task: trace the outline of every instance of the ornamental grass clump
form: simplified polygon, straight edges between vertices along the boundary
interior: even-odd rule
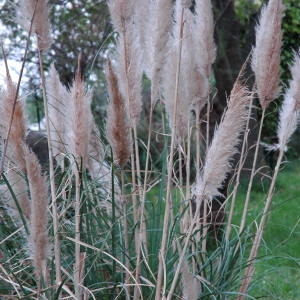
[[[251,289],[260,246],[271,210],[276,180],[289,142],[298,124],[300,113],[300,52],[295,53],[290,70],[292,78],[287,89],[280,86],[280,55],[282,43],[282,23],[283,5],[281,0],[271,0],[263,7],[256,30],[256,44],[241,68],[233,86],[220,122],[212,131],[212,110],[218,97],[214,84],[216,77],[213,65],[218,55],[214,37],[215,23],[211,0],[177,1],[165,0],[139,1],[107,0],[114,32],[109,50],[102,55],[106,60],[104,72],[107,95],[104,119],[105,129],[96,124],[91,107],[92,101],[98,101],[92,91],[88,72],[84,73],[80,66],[91,63],[83,60],[85,48],[80,55],[72,83],[68,87],[62,84],[54,61],[46,64],[47,50],[51,43],[51,27],[48,20],[50,5],[47,1],[20,1],[17,19],[28,32],[27,44],[22,69],[27,62],[26,53],[33,38],[39,68],[40,92],[44,101],[46,130],[37,135],[47,139],[47,165],[41,165],[32,143],[27,137],[27,121],[23,109],[24,98],[19,95],[22,70],[17,85],[12,84],[7,65],[7,86],[0,91],[1,169],[1,183],[0,206],[1,223],[0,238],[0,293],[3,298],[62,299],[199,299],[252,298]],[[257,172],[258,151],[267,107],[280,95],[282,88],[284,97],[279,114],[277,134],[278,142],[268,147],[280,154],[260,213],[252,223],[249,212],[250,199],[253,194],[253,181]],[[241,193],[240,179],[246,155],[251,148],[256,149],[246,194]],[[254,109],[263,111],[255,144],[248,144],[248,134],[255,131],[249,125]],[[143,116],[143,91],[149,88],[149,115]],[[146,135],[141,134],[140,122],[143,118],[149,121]],[[235,204],[241,197],[244,202],[241,213]],[[248,79],[255,75],[254,89],[249,87]],[[246,73],[250,56],[253,74]],[[254,107],[255,96],[260,106]]]

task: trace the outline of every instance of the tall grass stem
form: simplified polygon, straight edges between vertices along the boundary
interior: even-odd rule
[[[56,282],[57,288],[61,283],[61,258],[60,251],[59,228],[59,218],[58,214],[56,193],[55,180],[54,165],[53,161],[51,137],[50,128],[50,122],[48,108],[48,103],[47,98],[45,77],[43,64],[42,51],[38,49],[39,61],[40,72],[42,87],[45,115],[46,122],[47,140],[48,146],[49,164],[50,186],[51,199],[52,211],[53,227],[54,235],[54,254],[55,264]]]
[[[280,168],[282,160],[284,153],[284,149],[280,148],[280,150],[275,169],[269,189],[262,215],[259,226],[256,233],[252,246],[248,261],[249,265],[246,267],[244,278],[241,285],[240,290],[241,295],[237,297],[237,300],[241,300],[245,299],[245,295],[244,295],[247,291],[253,277],[254,271],[255,271],[254,264],[256,260],[259,247],[262,239],[263,233],[272,202],[274,189],[276,181]]]
[[[246,149],[247,142],[249,131],[249,123],[250,121],[253,104],[253,99],[252,97],[250,102],[248,114],[243,141],[242,146],[240,158],[238,164],[238,168],[235,180],[235,184],[233,189],[231,202],[230,204],[230,208],[229,215],[228,215],[226,228],[225,237],[228,240],[230,236],[232,224],[232,220],[236,202],[236,198],[239,185],[240,185],[240,179],[243,166],[244,162],[244,157]]]
[[[162,235],[161,246],[159,254],[159,262],[157,279],[156,286],[156,290],[155,299],[157,300],[161,299],[161,293],[163,276],[164,266],[164,262],[168,237],[168,228],[170,211],[172,207],[171,202],[171,192],[172,176],[174,155],[176,128],[173,128],[172,127],[171,140],[170,151],[169,155],[167,177],[167,182],[166,201],[164,219],[162,231]],[[183,26],[184,8],[182,8],[180,22],[180,37],[178,53],[177,64],[176,79],[174,95],[174,105],[172,118],[172,122],[174,125],[176,127],[176,119],[178,98],[179,78],[180,72],[181,58],[183,35]]]
[[[262,129],[264,122],[266,108],[263,108],[262,113],[258,135],[255,150],[251,172],[247,190],[247,192],[242,215],[239,231],[240,234],[244,229],[246,222],[248,210],[250,199],[252,188],[253,182],[256,172],[256,168],[258,156],[258,152],[259,150],[261,137]]]

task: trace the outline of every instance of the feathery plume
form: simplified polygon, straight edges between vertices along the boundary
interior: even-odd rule
[[[110,102],[108,110],[107,119],[107,135],[113,150],[114,157],[118,164],[122,167],[127,162],[130,156],[131,152],[131,144],[130,125],[128,121],[128,116],[126,111],[125,106],[124,100],[119,90],[118,80],[111,64],[110,59],[107,64],[106,73],[106,79],[107,79]]]
[[[143,65],[142,66],[143,70],[147,75],[150,78],[148,75],[150,72],[150,64],[151,56],[149,47],[149,40],[152,40],[151,32],[154,25],[150,23],[152,23],[153,13],[152,9],[156,0],[152,1],[144,0],[139,0],[141,1],[136,1],[134,5],[135,15],[139,45],[141,47],[142,55],[142,61]]]
[[[215,59],[216,51],[213,36],[214,27],[213,20],[212,10],[210,1],[196,1],[195,14],[188,10],[189,4],[184,1],[180,1],[176,2],[175,17],[175,24],[173,30],[173,36],[170,40],[168,55],[168,61],[165,70],[167,69],[164,87],[167,110],[169,114],[169,118],[171,121],[170,114],[173,109],[173,103],[168,100],[174,98],[174,84],[176,77],[176,65],[174,61],[178,47],[178,44],[182,37],[182,48],[179,85],[178,90],[178,106],[176,118],[176,123],[179,139],[183,139],[187,132],[187,126],[190,115],[190,109],[200,111],[205,104],[209,93],[209,78],[211,74],[211,66]],[[181,38],[180,33],[180,24],[182,11],[184,11],[183,20],[184,24]],[[174,124],[170,125],[174,128]]]
[[[20,1],[17,13],[17,21],[25,30],[29,31],[31,21],[34,13],[33,27],[33,31],[36,33],[38,41],[38,47],[40,51],[45,51],[49,48],[51,44],[50,29],[50,25],[48,15],[48,0],[24,0]]]
[[[209,78],[211,74],[212,68],[212,64],[214,63],[216,56],[216,46],[214,40],[214,23],[212,7],[211,0],[196,0],[195,4],[195,15],[192,32],[194,33],[193,42],[194,52],[197,57],[197,63],[203,72],[205,77]]]
[[[252,97],[247,88],[237,81],[234,86],[229,99],[228,108],[218,128],[215,133],[214,137],[207,153],[204,167],[202,173],[193,189],[193,193],[197,195],[205,195],[211,198],[220,194],[218,190],[222,185],[222,183],[230,169],[231,165],[230,162],[234,155],[238,151],[237,146],[239,142],[239,137],[243,130],[247,117],[248,110],[247,107]]]
[[[81,76],[80,67],[80,60],[79,58],[78,67],[75,76],[74,82],[72,88],[71,86],[69,97],[66,99],[68,103],[65,107],[67,111],[65,112],[68,116],[67,120],[68,124],[68,131],[66,134],[66,148],[68,152],[74,155],[80,166],[80,159],[82,162],[82,166],[86,169],[88,162],[88,146],[91,132],[92,120],[92,115],[90,107],[91,99],[91,91],[86,90],[85,84]]]
[[[294,132],[296,130],[300,115],[300,57],[299,52],[294,54],[294,60],[293,64],[290,69],[291,70],[292,78],[289,89],[286,91],[282,107],[281,108],[279,118],[279,123],[277,131],[278,141],[278,148],[285,150],[287,144],[290,138]]]
[[[15,105],[15,109],[11,127],[8,145],[9,152],[8,150],[6,154],[9,155],[9,160],[17,165],[18,169],[22,172],[24,172],[26,168],[24,156],[24,150],[22,146],[22,143],[24,140],[26,132],[26,123],[23,110],[23,103],[18,99]],[[0,135],[5,139],[9,128],[10,122],[10,117],[13,110],[14,105],[14,101],[16,93],[16,87],[12,82],[10,77],[7,77],[7,86],[6,90],[2,91],[2,94],[0,98],[0,109],[1,115],[0,128],[1,130]]]
[[[23,214],[29,220],[30,210],[30,204],[27,193],[27,187],[25,179],[23,177],[26,171],[26,163],[24,153],[23,143],[25,138],[26,130],[26,123],[24,115],[22,102],[18,99],[14,106],[14,102],[16,94],[16,86],[14,85],[8,71],[7,76],[7,89],[0,92],[0,112],[1,116],[0,125],[0,135],[2,138],[6,138],[10,123],[10,117],[14,109],[14,114],[12,120],[8,142],[6,155],[7,159],[6,164],[6,169],[8,172],[7,176],[11,186],[12,186]],[[13,200],[9,197],[10,201],[9,205],[16,211],[16,206]],[[16,215],[14,211],[12,215]]]
[[[293,64],[291,67],[291,71],[292,79],[290,82],[290,89],[292,97],[294,97],[296,101],[296,109],[299,110],[300,110],[300,50],[294,54],[294,59]]]
[[[147,68],[150,70],[148,76],[151,80],[152,96],[152,101],[156,101],[160,97],[160,93],[161,85],[163,77],[163,66],[165,65],[168,54],[168,47],[167,47],[171,29],[172,27],[172,22],[173,4],[171,0],[156,0],[151,2],[150,14],[151,12],[149,25],[150,29],[149,38],[147,38],[147,48],[150,53],[149,57],[144,58],[151,65]]]
[[[296,130],[300,115],[300,111],[296,109],[296,99],[292,94],[292,90],[288,89],[285,95],[283,103],[280,111],[279,118],[279,122],[277,131],[278,141],[278,148],[283,150],[286,151],[286,146],[289,141],[290,138],[295,131]]]
[[[174,102],[175,93],[176,89],[175,84],[176,83],[177,69],[176,62],[178,58],[176,49],[173,48],[170,52],[165,67],[166,72],[163,82],[163,93],[165,101],[165,106],[168,117],[169,124],[170,128],[175,131],[176,138],[178,143],[183,141],[188,132],[188,122],[190,115],[190,110],[191,104],[189,94],[186,94],[187,89],[184,89],[184,84],[186,81],[184,77],[185,73],[181,72],[179,75],[179,84],[177,92],[178,93],[176,115],[175,120],[173,120]]]
[[[126,101],[126,106],[128,110],[132,128],[136,125],[139,119],[142,107],[142,101],[141,92],[142,86],[141,84],[143,71],[141,67],[142,61],[142,54],[141,49],[139,46],[137,29],[135,24],[134,1],[130,0],[126,1],[120,0],[109,0],[109,7],[114,27],[119,33],[117,48],[118,53],[117,58],[118,75],[119,87],[122,95]]]
[[[190,24],[193,35],[189,47],[191,48],[189,52],[193,57],[194,63],[190,73],[192,77],[189,81],[191,82],[190,86],[193,106],[194,109],[200,112],[206,102],[209,95],[210,87],[209,81],[211,76],[212,68],[212,64],[214,63],[216,56],[216,46],[214,40],[214,22],[211,0],[196,0],[195,5],[195,15],[193,16],[193,20]]]
[[[193,15],[189,10],[186,13],[186,19],[184,33],[183,49],[182,54],[182,71],[183,87],[185,90],[185,94],[184,98],[190,102],[189,105],[190,110],[194,110],[200,112],[206,103],[209,95],[210,86],[209,81],[209,77],[206,73],[201,61],[202,54],[205,51],[197,52],[200,50],[196,47],[194,47],[196,43],[193,25],[194,21],[197,16]]]
[[[173,28],[173,33],[168,42],[168,54],[166,63],[163,69],[164,71],[163,86],[163,95],[164,95],[166,111],[168,115],[169,125],[172,130],[175,130],[175,135],[178,143],[183,141],[188,132],[188,128],[191,106],[191,100],[188,81],[191,67],[193,63],[192,58],[189,56],[190,52],[188,47],[191,37],[190,27],[183,25],[186,21],[186,14],[190,11],[185,9],[182,2],[178,0],[175,7],[175,22]],[[173,117],[175,98],[177,98],[175,120]],[[179,69],[178,68],[178,59],[180,64]],[[178,83],[177,80],[177,75],[178,77]]]
[[[116,31],[121,34],[124,29],[124,23],[129,23],[132,18],[134,10],[134,1],[130,0],[126,1],[122,0],[110,0],[108,3],[111,17],[113,25]]]
[[[253,51],[252,62],[252,68],[255,74],[257,90],[257,92],[262,108],[266,109],[270,103],[277,97],[280,91],[279,85],[280,75],[280,55],[282,43],[282,33],[281,26],[284,7],[281,0],[270,0],[268,4],[264,6],[261,12],[259,25],[256,28],[256,45]]]
[[[181,0],[182,4],[182,5],[185,9],[189,9],[190,8],[192,4],[192,0]]]
[[[48,187],[45,179],[41,172],[41,167],[35,154],[28,149],[25,145],[25,149],[26,165],[31,201],[30,228],[29,247],[32,257],[36,276],[39,281],[46,269],[46,264],[49,246],[48,245],[48,233],[47,229],[48,221]]]
[[[65,153],[65,146],[66,142],[65,139],[65,130],[64,126],[65,114],[66,109],[63,101],[69,97],[67,89],[63,86],[59,78],[59,76],[53,63],[50,68],[49,76],[46,80],[46,86],[48,105],[48,113],[50,121],[50,135],[52,140],[51,142],[53,155],[56,157],[61,153]]]

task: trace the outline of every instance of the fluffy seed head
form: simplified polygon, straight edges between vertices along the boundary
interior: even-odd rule
[[[118,81],[116,74],[115,74],[110,61],[108,61],[106,72],[106,76],[108,87],[110,102],[108,110],[107,119],[107,135],[113,150],[114,158],[119,165],[122,166],[126,163],[130,156],[131,152],[130,123],[129,125],[127,112],[125,106],[124,100],[119,90]]]
[[[119,87],[122,94],[126,102],[126,109],[128,109],[131,126],[135,126],[138,122],[142,108],[142,98],[141,94],[142,88],[142,79],[143,71],[141,67],[142,63],[142,51],[139,45],[139,38],[135,22],[136,17],[135,16],[134,4],[135,2],[131,0],[126,1],[122,0],[110,0],[109,5],[110,11],[114,26],[119,34],[117,46],[117,55],[116,60],[117,60]]]
[[[17,13],[17,20],[22,27],[26,30],[29,31],[31,21],[34,13],[33,26],[33,32],[35,32],[37,36],[38,42],[38,46],[39,50],[45,51],[49,48],[51,44],[50,29],[50,25],[48,15],[48,0],[22,0],[19,5]]]
[[[209,78],[211,74],[211,69],[216,57],[216,46],[214,40],[214,23],[212,7],[211,0],[196,0],[195,12],[195,16],[192,31],[195,35],[193,39],[193,43],[192,47],[194,47],[194,52],[197,57],[196,61],[199,66],[204,74],[204,76]]]
[[[257,90],[257,92],[262,108],[267,108],[270,103],[277,97],[280,91],[279,85],[280,77],[280,57],[282,42],[282,33],[281,26],[284,7],[281,0],[270,0],[268,4],[264,6],[261,13],[259,25],[256,28],[256,45],[253,51],[252,62],[252,68],[255,74]]]
[[[82,162],[82,165],[85,169],[87,167],[88,157],[88,147],[92,125],[92,115],[90,106],[92,93],[86,89],[85,84],[80,71],[80,60],[79,58],[78,67],[73,85],[70,90],[70,94],[67,99],[66,111],[68,127],[68,131],[66,135],[67,147],[68,152],[74,155],[80,167],[80,162]]]
[[[290,69],[291,71],[292,78],[290,82],[290,86],[287,90],[285,94],[283,103],[280,111],[279,118],[279,123],[277,131],[278,141],[278,147],[285,151],[286,146],[290,139],[290,138],[296,129],[299,121],[300,113],[300,57],[299,52],[294,54],[294,60],[292,65]]]
[[[296,103],[296,99],[297,98],[293,97],[291,89],[288,89],[285,95],[284,99],[279,115],[279,122],[277,131],[278,141],[278,147],[282,149],[282,150],[286,150],[286,146],[290,139],[290,138],[295,131],[296,130],[300,115],[300,111],[298,110],[297,109]]]
[[[26,132],[26,122],[23,109],[23,104],[19,98],[15,104],[15,108],[13,118],[8,144],[8,150],[6,154],[9,160],[14,163],[21,172],[24,172],[26,167],[25,166],[24,151],[22,145],[24,140]],[[7,86],[6,90],[2,90],[0,94],[0,110],[1,114],[0,127],[0,134],[3,139],[5,139],[8,132],[10,123],[11,115],[13,110],[16,93],[16,87],[11,80],[9,76],[7,79]]]
[[[247,88],[240,83],[236,82],[231,93],[227,110],[217,130],[216,131],[206,156],[205,163],[201,174],[195,186],[193,191],[196,195],[205,196],[211,198],[219,194],[218,190],[221,186],[231,168],[231,162],[235,153],[238,151],[237,146],[240,140],[240,136],[243,131],[247,116],[248,109],[247,108],[252,96],[249,92]]]
[[[56,157],[61,153],[65,153],[65,146],[66,142],[65,133],[65,127],[64,127],[66,115],[66,109],[64,101],[69,97],[67,89],[64,87],[60,81],[59,76],[53,63],[50,68],[49,76],[46,80],[46,86],[48,105],[48,111],[50,122],[50,128],[51,142],[53,151],[53,155]]]
[[[290,82],[290,91],[292,95],[293,98],[294,96],[296,103],[296,109],[299,110],[300,110],[300,49],[298,52],[294,54],[294,61],[291,67],[291,71],[292,79]]]

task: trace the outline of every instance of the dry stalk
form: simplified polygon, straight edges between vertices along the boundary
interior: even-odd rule
[[[249,130],[249,123],[250,121],[253,102],[252,98],[250,102],[249,108],[246,126],[245,129],[245,134],[243,140],[240,159],[239,158],[238,168],[236,176],[235,183],[232,194],[231,204],[230,205],[230,209],[227,221],[225,236],[226,239],[229,239],[231,231],[232,224],[232,220],[235,206],[237,193],[240,182],[240,178],[244,162],[244,156],[246,153],[246,149],[247,141]]]
[[[74,170],[75,174],[75,254],[74,275],[74,287],[75,291],[76,299],[81,299],[82,295],[82,291],[81,284],[82,286],[81,267],[82,263],[81,262],[80,241],[80,216],[81,218],[80,210],[81,200],[80,202],[81,186],[81,180],[80,173],[79,169],[76,168],[76,170]],[[79,168],[80,168],[80,166],[76,166]]]
[[[262,115],[261,117],[260,124],[257,141],[256,144],[252,167],[249,181],[247,191],[246,197],[244,205],[243,212],[240,225],[239,232],[240,233],[243,231],[246,223],[247,216],[250,199],[251,192],[254,178],[256,173],[256,167],[261,137],[262,129],[264,121],[265,115],[265,109],[266,111],[265,107],[262,111]]]
[[[277,130],[278,144],[271,147],[274,149],[279,150],[279,154],[276,165],[267,196],[264,208],[262,214],[259,226],[256,233],[248,260],[249,264],[246,269],[244,278],[242,281],[240,289],[240,295],[236,298],[239,300],[243,300],[253,277],[255,269],[254,265],[262,238],[268,215],[269,214],[272,202],[275,184],[278,175],[285,150],[290,138],[296,129],[300,114],[299,107],[299,95],[300,91],[299,84],[299,71],[298,67],[300,62],[300,57],[296,54],[294,58],[294,64],[291,68],[292,78],[290,82],[290,88],[286,90],[284,101],[280,113],[280,118]]]
[[[47,227],[48,223],[48,188],[45,177],[41,173],[41,167],[35,154],[30,151],[26,146],[25,149],[25,153],[27,174],[30,191],[31,204],[30,227],[29,248],[32,254],[33,264],[37,281],[38,293],[40,294],[42,286],[42,278],[46,279],[46,272],[48,252],[48,231]]]
[[[230,210],[228,218],[227,223],[225,234],[226,239],[229,239],[230,233],[231,231],[232,219],[235,206],[236,198],[237,193],[240,182],[240,178],[244,162],[244,156],[246,155],[247,151],[246,152],[247,141],[249,130],[249,125],[251,117],[251,113],[253,108],[253,99],[251,96],[251,98],[248,109],[247,119],[245,128],[244,133],[242,145],[240,159],[239,158],[238,168],[236,176],[234,188],[232,194],[232,198],[230,206]],[[246,67],[248,63],[252,53],[252,51],[251,50],[242,66],[238,75],[238,79],[242,77],[245,72]]]
[[[255,269],[254,265],[257,255],[259,247],[261,242],[264,229],[270,209],[272,201],[275,184],[280,168],[284,152],[284,149],[280,149],[279,155],[275,169],[269,189],[266,201],[260,222],[259,226],[256,233],[248,260],[249,264],[246,268],[244,278],[241,285],[239,292],[240,294],[237,298],[237,300],[243,300],[253,277]]]
[[[60,251],[59,228],[59,216],[58,214],[55,182],[55,176],[52,149],[50,126],[50,121],[48,109],[48,105],[46,89],[46,84],[43,65],[42,52],[41,50],[38,50],[39,58],[40,75],[41,77],[42,87],[44,106],[46,123],[47,139],[48,143],[49,159],[49,164],[50,186],[51,195],[52,217],[53,221],[54,241],[54,254],[55,264],[56,280],[56,284],[58,287],[61,283],[61,258]]]
[[[260,23],[256,28],[256,45],[253,51],[252,62],[252,68],[255,74],[257,92],[262,109],[262,114],[255,151],[253,163],[244,206],[239,232],[240,234],[242,232],[245,226],[253,181],[255,175],[258,152],[261,137],[261,133],[266,110],[270,103],[276,98],[279,93],[280,61],[280,57],[282,41],[282,33],[281,26],[283,10],[282,0],[271,0],[267,5],[263,7],[260,18]]]
[[[197,207],[190,225],[186,235],[186,238],[184,246],[180,255],[178,263],[174,277],[168,294],[166,298],[166,300],[171,300],[177,283],[177,280],[181,271],[181,269],[185,256],[186,251],[190,241],[190,238],[193,232],[193,230],[198,220],[200,209],[200,204],[201,200],[199,195],[197,195],[197,200],[196,198],[197,203]]]
[[[176,130],[176,122],[177,108],[178,96],[179,80],[181,60],[182,43],[183,35],[183,29],[184,25],[183,22],[184,12],[184,8],[182,8],[180,22],[180,29],[179,38],[180,36],[179,44],[177,62],[177,67],[175,88],[174,95],[174,105],[173,109],[172,122],[175,128],[172,128],[171,141],[169,158],[168,163],[167,185],[166,200],[165,211],[163,227],[162,231],[162,235],[161,248],[159,254],[159,262],[156,289],[155,299],[157,300],[161,299],[162,285],[164,266],[163,262],[165,257],[168,235],[168,228],[170,211],[172,207],[171,190],[173,163],[175,146]]]

